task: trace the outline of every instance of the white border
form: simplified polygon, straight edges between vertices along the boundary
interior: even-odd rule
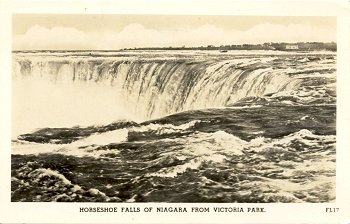
[[[350,184],[348,171],[350,171],[350,112],[350,93],[350,65],[350,26],[349,1],[322,2],[318,1],[298,2],[272,1],[268,2],[256,1],[237,2],[225,0],[180,0],[172,1],[152,0],[148,1],[136,0],[112,1],[42,1],[0,1],[0,21],[1,25],[0,42],[0,103],[0,122],[1,126],[0,133],[0,219],[0,223],[60,223],[64,222],[73,223],[201,223],[350,223]],[[337,196],[336,203],[310,204],[222,204],[175,204],[137,203],[125,204],[103,203],[10,203],[10,159],[11,149],[10,145],[11,97],[11,15],[15,13],[39,13],[90,14],[133,14],[218,15],[305,16],[337,16],[338,69],[337,74],[337,186]],[[88,206],[119,207],[142,207],[171,206],[184,206],[188,208],[195,206],[212,207],[217,206],[252,207],[264,207],[267,212],[263,213],[157,213],[119,213],[79,213],[79,207],[90,207]],[[325,213],[326,207],[341,209],[336,213]]]

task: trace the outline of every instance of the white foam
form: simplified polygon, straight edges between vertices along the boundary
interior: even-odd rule
[[[196,169],[204,162],[223,163],[227,159],[227,155],[236,155],[238,156],[243,154],[242,150],[247,143],[247,142],[235,136],[224,131],[219,131],[212,133],[197,133],[193,134],[188,137],[184,138],[180,138],[173,140],[171,139],[163,140],[168,142],[171,141],[176,141],[177,144],[181,144],[183,147],[179,150],[172,150],[172,148],[168,148],[163,154],[162,152],[162,158],[170,155],[182,160],[187,160],[186,163],[176,166],[163,168],[157,172],[149,175],[155,176],[170,177],[174,177],[180,173],[185,172],[188,168],[192,169]],[[156,162],[155,160],[150,163]]]
[[[127,140],[128,134],[128,130],[124,128],[125,129],[119,129],[112,131],[105,132],[91,135],[91,136],[85,138],[74,142],[70,144],[70,146],[75,147],[90,145],[106,145],[112,143],[117,143],[122,142]]]
[[[93,150],[102,145],[107,145],[111,143],[119,143],[127,140],[128,134],[128,129],[119,129],[112,131],[106,132],[99,134],[95,134],[83,139],[73,142],[69,144],[46,144],[27,142],[23,141],[13,142],[12,147],[12,154],[19,154],[23,155],[30,154],[53,153],[68,155],[79,156],[77,157],[91,156],[97,158],[107,152],[104,150]],[[119,153],[118,151],[114,150],[113,153]],[[82,146],[84,148],[78,148]]]
[[[196,133],[185,138],[171,139],[163,140],[166,141],[174,141],[183,146],[183,148],[174,150],[170,147],[162,154],[162,157],[169,156],[174,156],[182,161],[187,160],[185,164],[178,165],[173,167],[169,167],[163,168],[158,172],[151,174],[152,175],[167,177],[174,177],[180,173],[185,172],[187,168],[196,169],[204,162],[222,163],[226,160],[228,155],[231,156],[236,155],[238,156],[243,155],[245,150],[260,152],[264,151],[270,148],[278,147],[287,151],[289,150],[289,145],[296,140],[301,142],[309,147],[318,146],[320,142],[329,141],[335,141],[335,135],[316,135],[307,129],[303,129],[299,131],[286,136],[280,139],[271,139],[262,137],[258,137],[248,142],[224,131],[219,131],[212,133]],[[332,167],[332,162],[328,162],[328,166]]]
[[[40,168],[35,170],[29,174],[29,177],[34,177],[37,179],[34,181],[38,181],[43,177],[47,176],[51,177],[52,176],[57,178],[62,181],[65,185],[70,185],[71,183],[65,176],[61,174],[57,171],[56,171],[49,169]]]
[[[273,147],[277,145],[287,147],[289,143],[290,143],[297,140],[310,147],[313,146],[317,146],[318,142],[329,141],[334,141],[335,143],[335,136],[333,135],[316,135],[314,134],[310,131],[306,129],[301,130],[286,136],[280,139],[269,139],[258,137],[258,139],[254,139],[249,142],[252,144],[247,145],[247,149],[248,148],[256,152],[260,152],[265,150],[265,149]],[[287,148],[284,149],[287,150]]]
[[[159,170],[160,171],[153,173],[147,175],[149,176],[153,176],[166,177],[170,177],[174,178],[175,177],[179,174],[184,172],[188,169],[195,169],[199,167],[202,161],[198,160],[191,160],[191,161],[183,165],[178,165],[173,167],[167,168],[163,168]]]
[[[182,124],[177,126],[172,124],[157,124],[151,123],[145,126],[137,127],[130,128],[129,130],[135,132],[139,132],[156,131],[158,135],[159,134],[164,134],[177,132],[182,130],[186,130],[193,127],[196,124],[200,122],[200,120],[194,120],[187,123]]]
[[[97,189],[93,188],[92,188],[88,190],[89,193],[94,196],[101,196],[105,198],[106,197],[108,196],[104,195],[106,194],[102,192]]]

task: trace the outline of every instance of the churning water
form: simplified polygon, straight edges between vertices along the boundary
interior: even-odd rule
[[[293,53],[259,52],[223,54],[206,52],[148,51],[139,52],[13,52],[12,201],[80,201],[139,202],[330,202],[335,200],[335,169],[336,69],[336,55],[331,53]]]

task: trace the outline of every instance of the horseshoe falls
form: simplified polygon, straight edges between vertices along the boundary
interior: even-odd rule
[[[294,203],[331,202],[335,200],[336,90],[336,54],[331,52],[234,51],[225,53],[208,51],[28,51],[12,53],[12,201],[119,202],[233,202],[244,203],[277,202]]]

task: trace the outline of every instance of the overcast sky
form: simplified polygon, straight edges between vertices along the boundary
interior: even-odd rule
[[[124,48],[139,47],[193,46],[220,45],[249,43],[280,42],[300,42],[312,41],[327,42],[336,41],[336,17],[302,17],[230,16],[180,16],[168,15],[164,16],[158,15],[56,15],[31,15],[19,14],[13,16],[13,50],[40,50],[49,49],[56,50],[75,49],[86,50],[111,50]]]

